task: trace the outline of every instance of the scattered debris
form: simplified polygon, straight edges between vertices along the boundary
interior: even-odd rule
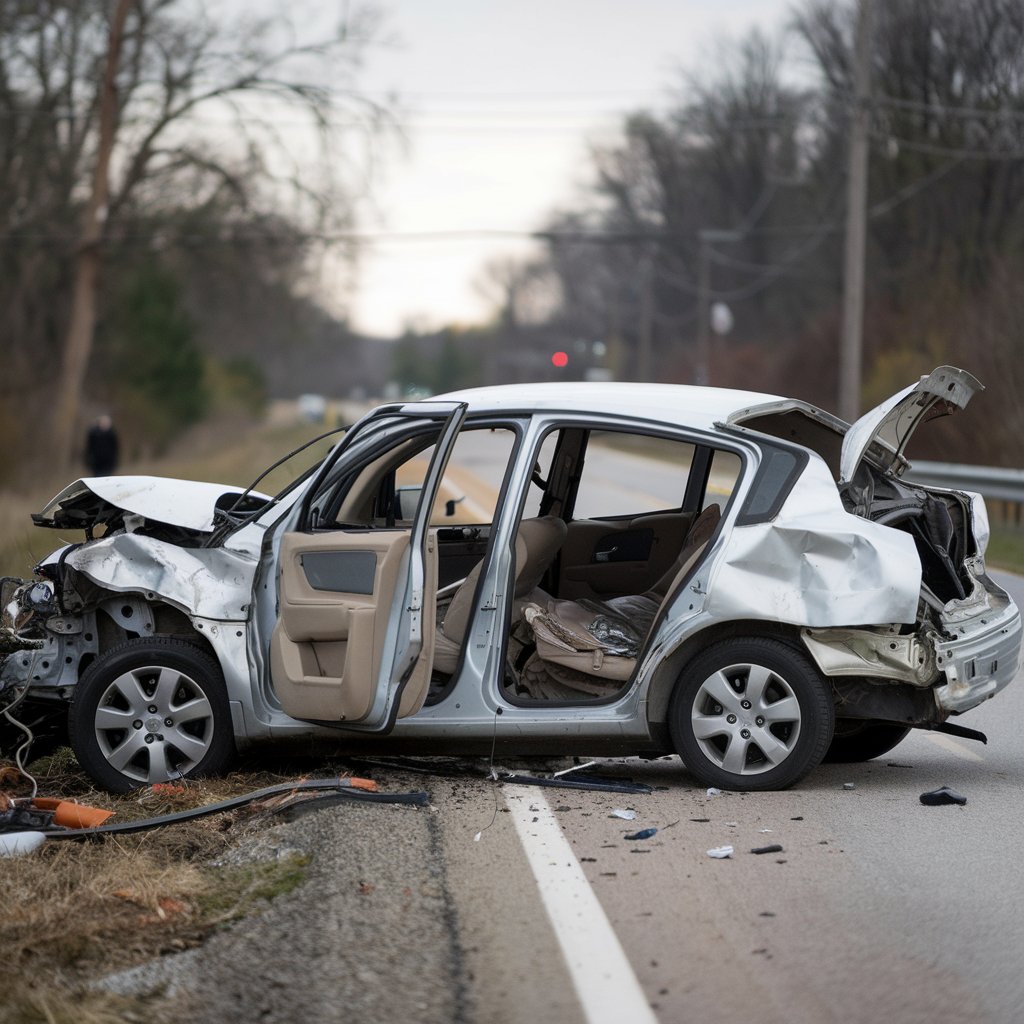
[[[707,797],[713,797],[718,796],[723,794],[723,791],[721,789],[714,787],[709,787],[706,792]]]
[[[768,828],[764,828],[759,830],[759,833],[772,833],[773,831],[772,829]]]
[[[500,777],[502,784],[513,784],[619,793],[640,794],[649,794],[653,791],[650,786],[629,780],[621,780],[607,779],[594,776],[578,776],[574,778],[550,778],[527,775],[511,772]]]
[[[947,786],[943,786],[938,789],[921,794],[919,799],[922,804],[929,806],[948,805],[952,804],[959,805],[965,805],[967,802],[967,798]]]
[[[590,761],[585,763],[576,765],[575,766],[552,773],[552,777],[557,778],[568,774],[577,772],[594,766],[599,763],[596,761]]]
[[[52,840],[81,839],[139,832],[232,810],[284,793],[312,790],[335,790],[349,800],[429,806],[429,795],[425,792],[389,793],[369,792],[353,783],[351,778],[335,777],[327,779],[314,779],[276,785],[241,796],[188,810],[120,824],[46,832],[46,837]]]
[[[720,847],[707,850],[707,855],[715,859],[727,859],[731,858],[734,852],[734,847],[731,845],[725,845]]]
[[[654,827],[650,827],[631,834],[625,835],[623,840],[632,841],[645,840],[654,836],[658,831],[658,829]]]
[[[631,809],[613,809],[609,817],[612,817],[627,820],[633,820],[636,818],[637,812]]]
[[[849,791],[857,789],[855,783],[851,782],[847,782],[843,784],[843,789]]]
[[[691,818],[690,821],[696,823],[710,823],[711,819],[709,818]]]
[[[751,854],[760,855],[784,852],[783,846],[779,844],[771,844],[763,847],[753,848],[750,851]]]
[[[887,762],[887,767],[893,768],[897,768],[910,769],[914,767],[912,764],[905,763],[894,761]]]
[[[32,802],[32,806],[40,810],[53,812],[53,824],[73,829],[92,828],[103,824],[116,812],[80,804],[74,801],[37,797]]]
[[[795,817],[791,817],[790,820],[793,821],[803,821],[805,817],[801,816],[797,816]]]

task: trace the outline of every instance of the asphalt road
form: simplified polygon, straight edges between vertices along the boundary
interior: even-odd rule
[[[962,720],[989,735],[987,746],[935,734],[914,733],[888,756],[862,765],[823,766],[797,788],[783,793],[706,795],[677,760],[606,762],[625,774],[659,788],[653,795],[628,799],[604,794],[546,792],[549,803],[658,1021],[861,1022],[1014,1022],[1024,1019],[1024,879],[1021,872],[1024,821],[1020,782],[1024,759],[1024,683],[1020,678],[1003,693]],[[476,845],[470,834],[488,814],[485,799],[474,815],[442,813],[451,890],[463,925],[473,929],[495,920],[516,920],[514,950],[539,948],[550,972],[550,936],[531,936],[520,919],[535,892],[519,882],[509,890],[509,865],[520,863],[523,847],[511,820],[517,805],[537,808],[536,793],[505,786],[502,800],[513,812],[501,815]],[[498,942],[481,956],[474,988],[485,1019],[516,1021],[566,1019],[504,997],[508,967],[499,969],[503,984],[491,985],[508,948]],[[966,806],[925,807],[919,795],[946,784],[968,797]],[[999,573],[999,579],[1024,603],[1024,579]],[[623,835],[648,826],[660,829],[650,840],[627,842]],[[729,860],[712,859],[706,851],[729,844],[736,850]],[[616,807],[638,811],[632,823],[609,817]],[[781,844],[781,853],[754,856],[750,849]],[[591,1015],[582,1019],[631,1019],[618,1006],[606,1017]],[[532,928],[541,928],[543,917],[531,909]],[[553,992],[572,991],[569,977]],[[474,893],[488,894],[482,907]]]

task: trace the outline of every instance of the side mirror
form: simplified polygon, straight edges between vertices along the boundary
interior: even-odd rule
[[[457,505],[465,500],[465,495],[457,499],[450,499],[445,502],[445,517],[454,517]]]

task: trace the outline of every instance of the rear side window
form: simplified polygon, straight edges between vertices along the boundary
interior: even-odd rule
[[[763,456],[745,503],[736,521],[739,526],[769,521],[775,517],[809,459],[807,452],[762,443]]]
[[[662,511],[681,510],[695,450],[693,444],[666,438],[620,432],[592,431],[588,443],[588,452],[580,479],[573,511],[574,519],[633,516]]]

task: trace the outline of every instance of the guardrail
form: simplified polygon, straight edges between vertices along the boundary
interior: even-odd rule
[[[985,497],[992,519],[1008,524],[1020,525],[1022,521],[1022,508],[1024,504],[1024,470],[923,461],[915,461],[904,477],[910,481],[930,485],[979,492]]]

